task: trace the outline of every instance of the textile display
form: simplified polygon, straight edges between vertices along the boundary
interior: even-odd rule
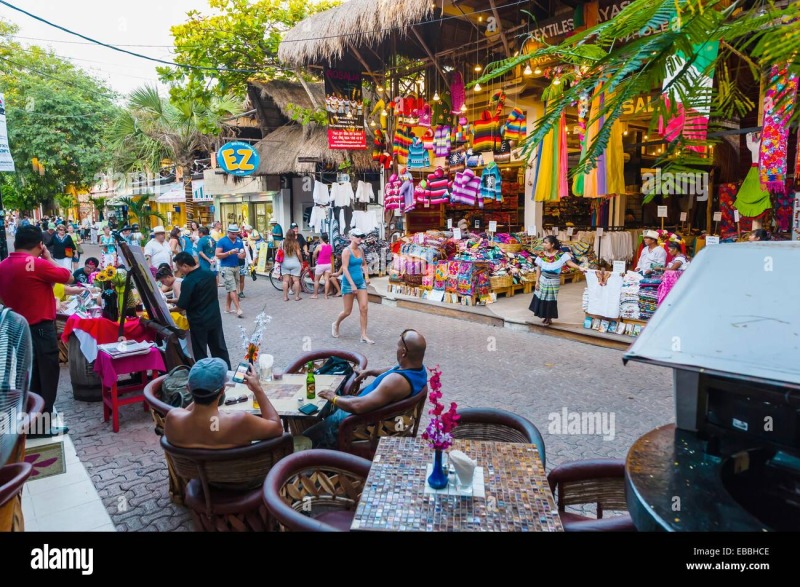
[[[400,189],[402,185],[402,181],[398,178],[397,174],[392,174],[389,179],[384,188],[384,205],[385,209],[389,210],[400,209],[403,202],[403,199],[400,193]]]
[[[632,271],[628,271],[623,278],[623,283],[620,296],[620,316],[624,319],[631,319],[636,320],[640,319],[639,306],[639,282],[643,277],[639,274]]]
[[[397,163],[402,165],[407,163],[409,155],[409,147],[411,146],[414,135],[411,128],[412,127],[399,125],[394,133],[392,154],[396,159]]]
[[[434,134],[434,157],[449,157],[451,149],[451,127],[447,125],[438,125]]]
[[[649,320],[656,311],[658,303],[658,289],[662,282],[662,276],[656,277],[643,277],[639,282],[639,314],[641,320]]]
[[[596,271],[588,271],[586,274],[588,297],[587,312],[590,314],[614,319],[618,318],[620,314],[620,301],[623,282],[622,276],[618,274],[613,274],[608,277],[605,285],[600,285]]]
[[[434,277],[434,281],[433,288],[437,290],[444,290],[446,286],[447,279],[449,274],[448,271],[448,262],[437,262]]]
[[[502,179],[499,167],[493,162],[491,162],[484,167],[481,177],[480,197],[484,200],[491,200],[499,202],[503,202],[502,193]]]
[[[472,143],[472,148],[475,153],[493,151],[500,146],[501,142],[500,129],[500,123],[497,117],[492,115],[488,110],[484,110],[479,119],[474,122],[474,137]]]
[[[451,197],[451,202],[455,204],[465,204],[469,206],[475,206],[476,204],[483,209],[483,200],[480,196],[481,190],[481,178],[477,176],[472,169],[466,169],[463,171],[457,172],[454,179]]]
[[[460,265],[458,261],[450,261],[448,264],[448,276],[445,285],[445,291],[449,293],[457,293],[458,289],[458,280]]]
[[[786,194],[788,123],[797,93],[798,85],[798,76],[788,73],[787,65],[773,66],[764,99],[764,115],[759,164],[760,168],[760,182],[762,187],[768,191],[782,194]]]
[[[504,129],[503,138],[510,141],[519,141],[524,140],[527,134],[527,127],[526,116],[523,110],[516,106],[509,114],[506,121]]]
[[[794,208],[791,240],[796,241],[800,240],[800,191],[796,191],[794,195]]]
[[[335,207],[346,207],[351,205],[351,203],[354,199],[354,194],[352,186],[348,181],[343,183],[336,183],[331,186],[330,197],[333,201]]]
[[[438,167],[435,171],[427,176],[427,182],[425,195],[429,200],[430,205],[436,205],[450,203],[449,180],[442,167]]]
[[[450,86],[451,99],[452,103],[452,108],[451,112],[454,114],[459,114],[462,107],[466,101],[466,92],[464,83],[460,72],[456,70],[452,75]]]
[[[728,183],[719,185],[719,198],[721,217],[719,225],[720,234],[722,238],[727,238],[737,233],[734,211],[737,191],[741,191],[736,183]],[[752,230],[753,218],[742,215],[740,211],[739,230],[746,232]],[[758,185],[757,178],[755,184]]]
[[[674,141],[682,136],[686,139],[694,141],[705,141],[711,108],[711,92],[713,84],[714,69],[710,67],[717,57],[719,50],[719,42],[715,41],[693,46],[693,51],[696,55],[686,74],[688,78],[687,86],[707,88],[707,98],[698,99],[699,104],[687,105],[682,103],[679,88],[673,87],[673,81],[678,74],[682,72],[686,64],[687,56],[678,51],[674,62],[668,70],[662,86],[666,92],[671,87],[673,95],[664,97],[669,108],[670,99],[674,98],[677,103],[677,115],[669,121],[659,120],[659,133],[669,142]],[[702,153],[706,150],[704,145],[687,146],[687,149]]]
[[[669,293],[683,272],[679,270],[678,271],[672,270],[668,270],[664,272],[662,281],[657,290],[657,304],[660,305]]]
[[[313,193],[313,199],[316,204],[323,205],[327,205],[330,201],[329,186],[315,179]]]
[[[752,164],[738,193],[734,205],[739,211],[741,216],[748,217],[758,217],[772,206],[769,192],[762,187],[759,169],[760,146],[763,141],[760,133],[747,133],[746,138],[746,143],[751,152]]]
[[[792,225],[793,206],[795,197],[793,193],[786,191],[775,196],[774,216],[777,229],[781,232],[788,232]]]
[[[597,198],[612,195],[625,194],[623,147],[622,139],[623,135],[623,128],[621,122],[615,121],[612,126],[607,147],[598,158],[595,167],[583,176],[582,181],[578,181],[580,176],[575,177],[573,183],[573,192],[577,195],[589,198]],[[605,125],[605,116],[600,114],[604,106],[606,96],[602,86],[598,86],[594,93],[591,103],[589,119],[590,123],[583,141],[581,152],[581,158],[585,155],[586,150],[594,141]]]
[[[431,166],[428,152],[425,148],[420,138],[414,137],[408,149],[408,168],[422,168]]]
[[[375,198],[372,184],[371,183],[359,180],[356,191],[354,200],[357,202],[368,203],[375,200]]]
[[[558,201],[569,194],[568,187],[567,145],[566,128],[566,113],[562,112],[559,122],[545,137],[538,149],[535,167],[533,193],[535,201]]]

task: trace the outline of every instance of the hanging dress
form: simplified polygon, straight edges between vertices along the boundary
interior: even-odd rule
[[[741,215],[747,217],[756,217],[772,207],[770,196],[769,192],[762,188],[759,173],[759,156],[760,138],[759,133],[747,133],[746,138],[747,145],[751,152],[752,162],[750,169],[737,195],[734,205]]]
[[[588,198],[595,198],[625,194],[624,166],[622,134],[623,132],[621,123],[615,121],[611,129],[607,147],[598,157],[595,167],[585,174],[583,179],[582,192],[577,177],[573,183],[573,190],[576,194]],[[582,157],[602,130],[606,122],[605,115],[600,115],[605,103],[605,93],[602,86],[598,86],[592,99],[589,117],[589,124],[582,148]]]

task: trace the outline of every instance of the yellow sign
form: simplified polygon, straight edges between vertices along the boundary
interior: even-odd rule
[[[623,116],[635,116],[647,114],[651,114],[656,110],[652,102],[652,96],[648,95],[643,96],[639,96],[628,100],[623,103]]]

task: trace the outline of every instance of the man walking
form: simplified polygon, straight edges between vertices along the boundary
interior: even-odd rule
[[[53,290],[54,284],[68,284],[74,281],[70,271],[56,264],[44,244],[42,231],[34,226],[23,226],[16,233],[14,243],[15,251],[0,263],[0,299],[3,304],[24,317],[29,324],[33,349],[33,365],[30,389],[43,397],[45,404],[43,414],[44,429],[40,436],[52,436],[66,433],[68,428],[52,426],[54,404],[56,399],[60,369],[58,361],[59,355],[55,323],[56,313],[56,302]]]
[[[219,275],[217,271],[217,262],[215,254],[216,246],[216,241],[211,237],[207,226],[201,226],[199,229],[200,238],[197,244],[197,253],[199,262],[199,266],[203,269],[208,270],[215,274],[217,286],[219,283]]]
[[[224,337],[214,274],[198,266],[194,257],[186,252],[176,254],[174,261],[177,268],[184,276],[176,306],[186,311],[194,358],[197,361],[207,357],[209,353],[213,357],[223,359],[230,369],[230,360]]]
[[[226,293],[226,304],[225,313],[231,313],[231,301],[236,309],[237,316],[241,318],[243,314],[240,307],[238,291],[239,267],[239,260],[244,259],[246,255],[242,241],[238,237],[240,228],[235,224],[230,224],[228,228],[227,235],[219,240],[216,247],[216,256],[219,262]]]

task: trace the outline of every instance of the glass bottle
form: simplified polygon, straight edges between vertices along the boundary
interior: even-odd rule
[[[313,370],[313,363],[309,361],[307,365],[306,392],[306,400],[316,400],[315,383],[315,378]]]

